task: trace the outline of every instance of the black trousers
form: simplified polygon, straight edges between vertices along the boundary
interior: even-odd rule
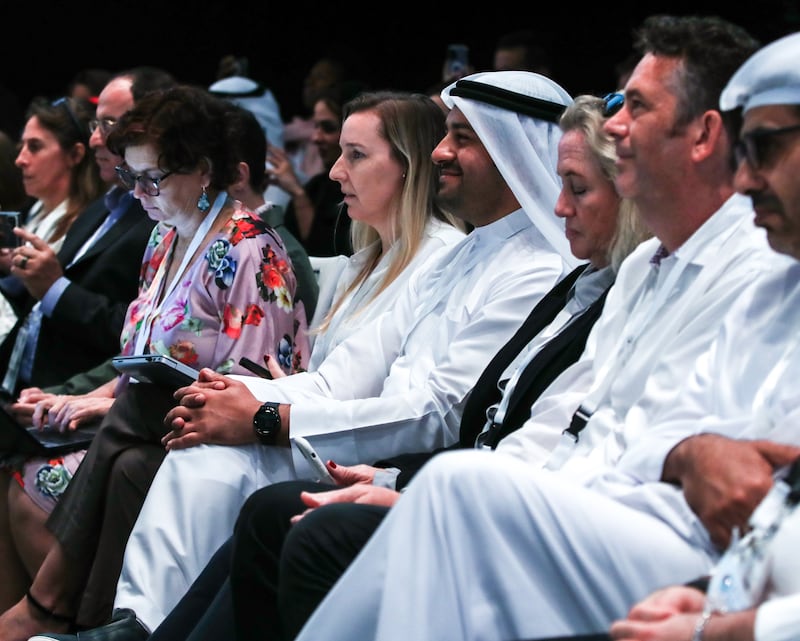
[[[388,513],[389,508],[351,503],[332,504],[315,509],[296,524],[287,529],[286,518],[305,509],[298,497],[301,490],[320,491],[330,488],[316,483],[288,482],[266,487],[249,498],[240,515],[234,540],[234,553],[231,568],[231,583],[238,641],[289,641],[295,638],[316,608],[363,548]],[[604,633],[549,639],[540,641],[610,641],[610,637]]]
[[[336,504],[317,508],[293,526],[289,522],[290,517],[306,509],[299,497],[301,491],[324,491],[332,488],[323,484],[301,481],[293,481],[268,486],[253,494],[242,508],[236,527],[231,568],[231,583],[237,639],[241,641],[294,639],[308,618],[355,557],[386,514],[386,508],[352,504]]]
[[[84,583],[85,591],[75,599],[80,602],[77,621],[82,627],[94,627],[106,623],[109,619],[126,543],[142,505],[147,490],[166,453],[159,440],[166,432],[163,423],[164,416],[175,404],[171,390],[139,382],[129,386],[115,399],[68,487],[48,519],[47,526],[60,542],[70,559],[70,571]]]
[[[331,490],[334,486],[308,481],[289,481],[268,486],[257,491],[243,505],[235,527],[230,571],[236,638],[262,641],[293,638],[284,626],[287,614],[278,598],[283,585],[282,556],[284,544],[291,536],[297,526],[291,526],[291,517],[304,511],[306,507],[300,499],[300,492],[305,491],[317,492]],[[305,610],[306,605],[292,604],[292,610],[299,607]],[[304,595],[303,604],[308,603],[308,598]]]
[[[388,508],[370,505],[343,503],[320,507],[302,519],[291,531],[285,542],[280,564],[280,583],[278,595],[278,603],[287,639],[294,639],[313,612],[362,549],[388,512]]]

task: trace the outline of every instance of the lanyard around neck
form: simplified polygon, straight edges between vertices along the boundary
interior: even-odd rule
[[[217,196],[212,207],[194,234],[178,268],[169,283],[160,296],[158,294],[166,274],[167,266],[170,261],[166,257],[161,263],[150,287],[150,293],[148,305],[137,334],[135,343],[134,354],[143,354],[151,333],[154,320],[158,315],[162,307],[183,276],[191,260],[222,209],[227,198],[227,193],[223,190]],[[177,240],[177,235],[170,248],[170,254],[174,253]]]

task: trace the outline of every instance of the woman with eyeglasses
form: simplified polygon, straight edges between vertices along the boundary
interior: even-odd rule
[[[163,353],[195,368],[210,367],[222,373],[244,374],[248,371],[238,363],[242,356],[261,363],[265,356],[287,355],[286,363],[302,368],[308,356],[304,307],[294,301],[296,282],[290,259],[278,234],[227,194],[227,187],[238,179],[237,158],[230,144],[226,105],[203,89],[183,86],[145,96],[116,123],[106,142],[112,152],[125,158],[117,170],[121,182],[131,189],[156,225],[143,258],[139,295],[130,305],[121,338],[122,354]],[[127,535],[139,506],[115,511],[123,516],[110,522],[107,516],[122,487],[132,485],[143,495],[165,454],[163,417],[173,405],[172,389],[135,381],[123,375],[105,386],[108,410],[75,476],[56,480],[67,485],[46,526],[56,537],[25,597],[0,617],[0,638],[23,640],[43,629],[68,629],[79,612],[83,626],[101,623],[108,617]],[[62,428],[75,428],[67,413],[47,420]],[[86,584],[98,586],[94,591],[85,589]],[[135,479],[127,472],[136,469]]]
[[[348,196],[354,229],[365,249],[353,256],[339,292],[340,304],[333,310],[332,323],[324,335],[326,343],[318,348],[324,353],[357,329],[362,323],[390,309],[411,273],[434,252],[463,239],[463,230],[435,200],[439,176],[430,154],[446,133],[444,113],[426,95],[380,91],[364,93],[346,104],[342,140],[346,150],[334,165],[331,175],[343,185]],[[243,466],[242,476],[253,476],[263,473]],[[218,523],[209,523],[207,530],[218,529]],[[160,638],[172,638],[165,631]],[[316,343],[312,358],[317,358]]]
[[[67,98],[62,98],[52,103],[43,99],[35,99],[28,108],[26,122],[19,141],[19,151],[15,163],[21,171],[24,188],[27,195],[35,199],[29,208],[21,212],[21,226],[46,242],[54,252],[58,251],[71,224],[83,210],[103,192],[105,187],[88,146],[88,123],[94,114],[91,103]],[[5,337],[17,321],[16,301],[27,294],[24,277],[31,251],[24,247],[17,248],[5,247],[0,250],[0,274],[11,277],[0,280],[0,290],[4,295],[0,300],[0,342]]]

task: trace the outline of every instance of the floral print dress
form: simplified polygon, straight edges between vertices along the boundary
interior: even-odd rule
[[[250,374],[238,362],[243,355],[261,364],[267,354],[276,358],[287,373],[307,365],[308,354],[307,321],[302,302],[294,300],[296,282],[290,259],[277,232],[237,203],[222,232],[216,234],[169,292],[145,326],[149,312],[166,286],[162,277],[172,256],[175,228],[162,224],[156,225],[144,254],[138,296],[129,306],[121,337],[122,354],[133,354],[139,332],[150,328],[144,351],[168,355],[196,369],[207,367],[224,374]],[[49,513],[63,492],[86,451],[80,451],[48,461],[42,459],[28,460],[16,478],[35,502]],[[127,377],[122,376],[117,390],[127,383]]]

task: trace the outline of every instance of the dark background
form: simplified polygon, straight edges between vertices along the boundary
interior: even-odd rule
[[[63,94],[75,71],[85,67],[103,67],[115,71],[141,64],[158,65],[172,72],[180,80],[207,86],[214,81],[217,63],[225,53],[249,58],[251,77],[266,83],[275,93],[285,121],[301,110],[301,81],[314,60],[328,54],[347,59],[355,75],[372,87],[425,90],[438,81],[448,42],[469,45],[471,62],[477,70],[490,69],[495,41],[503,33],[521,28],[539,29],[554,60],[552,77],[572,93],[603,93],[614,88],[614,66],[630,52],[631,30],[646,16],[653,13],[720,15],[743,26],[764,43],[800,28],[800,0],[746,0],[673,2],[551,2],[475,0],[469,3],[413,0],[301,2],[295,0],[251,2],[202,1],[195,4],[148,0],[125,1],[51,0],[0,0],[0,22],[5,31],[0,43],[0,84],[13,92],[24,106],[35,94],[55,98]]]

